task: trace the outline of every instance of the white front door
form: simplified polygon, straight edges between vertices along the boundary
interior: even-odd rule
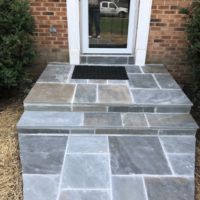
[[[81,53],[100,54],[130,54],[134,55],[135,51],[135,46],[138,14],[139,0],[121,0],[117,1],[113,0],[108,1],[108,0],[101,1],[99,5],[89,5],[89,1],[93,1],[91,0],[80,0],[80,6],[81,38]],[[93,0],[95,2],[97,0]]]

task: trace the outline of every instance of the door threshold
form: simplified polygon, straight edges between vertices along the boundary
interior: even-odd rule
[[[80,58],[81,62],[81,64],[107,64],[122,65],[135,64],[135,58],[134,56],[129,54],[125,55],[126,54],[119,55],[113,54],[107,55],[109,54],[82,54]]]

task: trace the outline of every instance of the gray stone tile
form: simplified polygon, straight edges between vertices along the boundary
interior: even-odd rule
[[[86,64],[87,62],[87,58],[88,57],[84,56],[79,57],[81,58],[81,64]]]
[[[131,56],[128,58],[128,64],[134,64],[135,62],[135,57]]]
[[[74,91],[75,85],[57,84],[35,84],[34,86],[25,100],[24,103],[42,103],[57,104],[61,104],[70,103],[72,99]]]
[[[70,78],[69,83],[74,84],[87,84],[87,79],[71,79]]]
[[[59,180],[59,176],[55,175],[23,175],[23,181],[24,185],[23,186],[24,198],[22,199],[27,200],[55,200],[57,195],[58,189]]]
[[[81,113],[75,112],[77,113],[69,112],[46,112],[42,111],[40,112],[30,111],[26,111],[22,116],[18,124],[18,128],[20,129],[27,128],[28,126],[29,130],[31,128],[38,129],[42,128],[43,129],[47,128],[48,129],[54,128],[54,129],[59,127],[61,130],[61,128],[65,128],[71,126],[81,126],[83,121],[83,113]]]
[[[61,194],[59,200],[111,200],[110,197],[109,191],[105,191],[91,190],[81,190],[83,191],[77,190],[65,190],[61,191]]]
[[[143,128],[148,126],[147,123],[146,118],[145,120],[145,116],[144,114],[134,113],[126,113],[122,115],[122,119],[124,127],[136,127],[140,128],[139,127]]]
[[[120,106],[109,106],[108,108],[108,112],[142,112],[145,110],[141,107],[134,107]]]
[[[113,194],[113,200],[146,200],[145,195],[143,182],[141,177],[114,177],[112,178]]]
[[[66,105],[49,105],[31,104],[33,105],[29,104],[31,105],[24,105],[25,110],[28,111],[63,111],[61,112],[66,111],[71,111],[71,107]]]
[[[123,175],[134,174],[171,174],[171,172],[169,168],[161,146],[159,141],[157,137],[153,137],[151,136],[147,137],[129,136],[124,137],[109,137],[109,141],[111,156],[111,166],[113,174],[119,174]]]
[[[170,129],[177,128],[188,129],[197,128],[197,126],[195,122],[192,117],[188,114],[154,114],[146,113],[147,118],[150,125],[150,127],[157,127]]]
[[[168,157],[171,164],[174,172],[175,172],[175,174],[179,175],[183,175],[194,176],[195,162],[195,158],[193,154],[190,155],[190,154],[183,155],[179,154],[169,154]]]
[[[85,112],[107,112],[107,107],[105,106],[99,106],[96,104],[93,106],[88,106],[82,105],[84,106],[77,105],[73,105],[72,109],[74,110],[72,111]]]
[[[124,106],[109,106],[108,108],[108,112],[151,112],[151,113],[155,111],[155,108],[153,107],[142,107],[134,106],[130,107]]]
[[[84,124],[85,126],[98,127],[111,127],[113,126],[118,127],[122,126],[121,117],[120,113],[84,113]]]
[[[94,134],[95,132],[95,130],[93,129],[74,129],[69,132],[72,134]]]
[[[111,134],[118,135],[158,135],[158,130],[146,129],[140,129],[136,130],[138,129],[126,128],[122,128],[120,129],[117,128],[113,129],[96,129],[96,134],[109,134],[113,135]]]
[[[141,73],[141,71],[139,67],[140,66],[136,66],[132,65],[134,66],[126,66],[126,69],[127,73],[131,73],[129,74],[134,73]]]
[[[108,80],[108,84],[115,84],[118,85],[116,84],[120,85],[127,84],[129,82],[126,80]]]
[[[99,98],[98,98],[100,103],[119,103],[124,104],[133,102],[132,101],[131,96],[127,87],[126,86],[114,85],[100,85],[99,88]]]
[[[148,199],[151,200],[194,200],[194,181],[193,179],[179,178],[155,178],[147,177],[149,178],[145,178],[146,188],[147,186]]]
[[[67,137],[65,136],[40,136],[34,135],[36,136],[30,135],[21,135],[19,136],[20,150],[22,152],[44,152],[48,153],[53,152],[64,152],[66,147]]]
[[[69,65],[48,65],[47,67],[40,77],[37,82],[46,82],[46,83],[50,82],[61,83],[65,83],[67,80],[71,66]]]
[[[108,141],[106,136],[70,136],[68,142],[68,153],[108,153]]]
[[[143,108],[141,107],[134,107],[120,106],[109,106],[108,108],[108,112],[143,112]]]
[[[63,177],[62,188],[68,189],[72,188],[76,189],[77,188],[86,189],[84,188],[92,189],[96,189],[94,188],[101,189],[105,189],[109,188],[110,184],[109,175],[109,161],[108,156],[102,155],[88,155],[80,154],[82,155],[75,154],[71,154],[73,155],[68,154],[66,157],[64,165],[64,172]]]
[[[89,78],[88,83],[99,84],[107,84],[107,80],[100,80],[94,79],[90,79]]]
[[[74,103],[92,103],[96,102],[96,92],[97,86],[95,85],[89,85],[83,84],[85,85],[79,84],[78,83],[76,90]]]
[[[155,74],[155,78],[156,78],[158,82],[161,87],[161,88],[168,89],[177,89],[181,88],[179,86],[170,74]]]
[[[129,81],[130,87],[137,88],[159,88],[157,84],[156,83],[156,82],[151,74],[129,74]]]
[[[54,134],[52,135],[57,134],[69,134],[70,130],[66,128],[62,128],[62,129],[58,127],[58,128],[53,127],[55,128],[51,129],[53,128],[42,128],[42,127],[38,129],[33,127],[32,126],[29,130],[29,127],[25,127],[20,126],[19,125],[17,129],[19,134],[29,135],[30,134],[36,134],[34,135],[41,134]]]
[[[56,174],[60,172],[62,163],[63,162],[64,154],[66,147],[67,137],[63,136],[57,137],[59,136],[37,136],[21,135],[20,137],[19,135],[20,149],[20,154],[22,165],[23,172],[27,174]]]
[[[185,136],[187,137],[181,136],[182,137],[178,136],[171,137],[169,136],[161,136],[160,138],[164,146],[166,152],[169,153],[194,153],[195,151],[195,137],[193,136]]]
[[[160,104],[158,105],[191,105],[191,103],[190,101],[181,90],[167,90],[151,89],[153,90],[144,89],[138,90],[140,89],[132,89],[133,98],[134,98],[136,104],[156,105]]]
[[[150,64],[143,66],[142,69],[144,72],[145,73],[168,73],[167,69],[163,66],[165,65],[155,64]]]
[[[126,57],[114,57],[108,56],[110,57],[96,56],[91,56],[89,57],[88,57],[87,61],[88,63],[97,64],[127,64],[128,62],[128,58]]]
[[[61,170],[62,165],[64,156],[64,152],[53,152],[49,153],[45,152],[21,152],[20,154],[22,166],[22,169],[23,173],[28,174],[59,174]]]
[[[191,108],[190,104],[189,106],[178,106],[180,107],[174,106],[169,105],[167,106],[157,107],[156,110],[156,112],[161,113],[190,113]]]
[[[170,136],[175,135],[191,135],[191,136],[196,134],[197,130],[196,129],[194,130],[160,130],[159,133],[161,135],[172,135]]]
[[[143,112],[147,113],[151,112],[149,113],[154,113],[155,111],[155,107],[149,106],[151,107],[143,107]]]

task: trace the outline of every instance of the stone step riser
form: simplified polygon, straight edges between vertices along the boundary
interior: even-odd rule
[[[97,135],[111,135],[109,136],[116,135],[134,135],[141,136],[143,135],[156,136],[160,135],[165,136],[195,136],[197,131],[196,129],[186,129],[182,130],[178,129],[170,129],[172,130],[166,129],[123,129],[104,129],[106,128],[98,129],[79,129],[75,128],[73,129],[69,127],[70,128],[54,128],[50,129],[50,128],[44,127],[39,129],[33,128],[18,128],[18,131],[19,135],[22,134],[27,135],[32,134],[41,135],[45,135],[49,136],[54,135],[60,135],[58,134],[65,135],[88,135],[92,136]]]
[[[92,55],[94,56],[88,55],[89,56],[85,55],[83,56],[81,56],[81,64],[91,64],[100,65],[104,64],[108,65],[112,64],[113,65],[122,65],[126,64],[126,65],[130,64],[134,64],[135,62],[135,60],[133,56],[119,56],[121,55],[115,56],[100,56],[96,55],[98,56]]]
[[[132,106],[134,107],[126,106],[112,106],[114,105],[108,106],[104,105],[106,106],[95,105],[97,106],[91,105],[81,105],[73,106],[75,105],[70,106],[52,105],[44,105],[40,104],[42,105],[24,105],[25,112],[26,111],[47,111],[70,112],[106,112],[108,113],[113,112],[122,113],[120,112],[126,113],[130,113],[128,112],[135,113],[190,113],[191,109],[191,106],[147,106],[141,107]]]

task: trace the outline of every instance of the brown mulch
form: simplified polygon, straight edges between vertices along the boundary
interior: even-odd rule
[[[14,102],[5,103],[6,105],[0,107],[0,200],[22,200],[22,186],[21,169],[19,157],[18,139],[16,129],[16,124],[23,110],[22,107],[22,100],[18,100]]]
[[[0,200],[22,200],[22,187],[21,168],[20,164],[19,153],[18,140],[16,130],[16,124],[19,118],[23,111],[22,98],[18,98],[7,102],[4,102],[2,107],[0,103]],[[196,137],[198,138],[197,142],[196,157],[197,155],[196,164],[196,200],[200,200],[200,137]]]

